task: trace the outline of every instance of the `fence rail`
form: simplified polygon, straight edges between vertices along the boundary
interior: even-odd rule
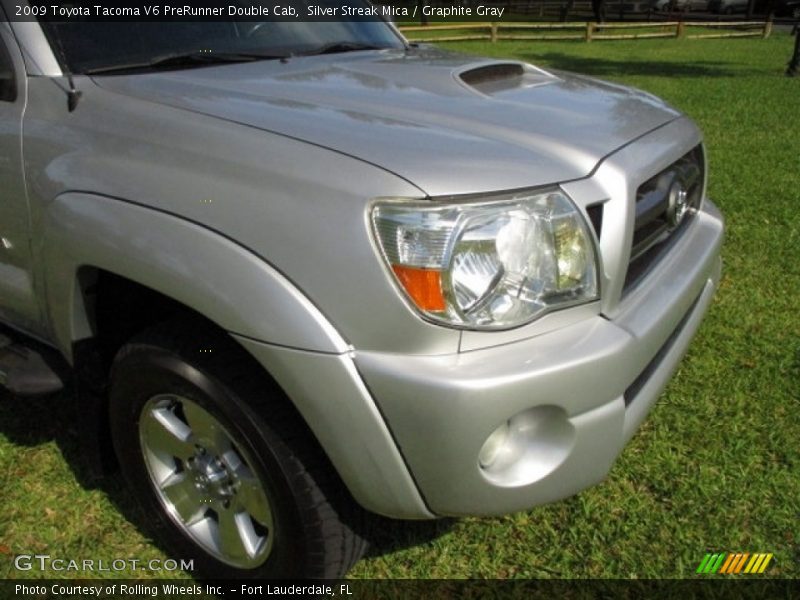
[[[416,26],[404,26],[399,29],[405,33],[415,33],[426,32],[434,35],[417,37],[413,36],[409,37],[412,41],[423,42],[467,41],[490,41],[494,43],[498,41],[543,40],[581,40],[590,41],[666,38],[706,39],[715,38],[758,37],[768,38],[772,31],[772,22],[768,21],[720,22],[698,22],[676,21],[630,23],[632,22],[574,22],[558,23],[486,22],[440,25]],[[713,29],[725,29],[728,31],[709,33],[686,33],[688,28]],[[649,29],[640,33],[601,33],[605,30],[634,30],[636,29]],[[526,31],[543,31],[558,31],[558,34],[536,33],[518,33]],[[460,35],[440,35],[437,33],[451,31],[465,32]],[[564,33],[572,29],[577,33]]]

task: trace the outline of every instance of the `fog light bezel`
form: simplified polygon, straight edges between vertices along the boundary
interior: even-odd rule
[[[534,483],[548,476],[565,462],[571,453],[576,442],[576,430],[564,408],[552,405],[544,405],[522,410],[493,429],[483,442],[476,461],[478,469],[483,476],[493,484],[502,487],[520,487]],[[480,460],[488,443],[491,448],[491,460]],[[502,442],[500,433],[503,429]]]

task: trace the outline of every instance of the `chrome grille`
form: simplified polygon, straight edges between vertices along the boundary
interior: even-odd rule
[[[702,198],[705,173],[705,167],[702,146],[697,146],[683,157],[638,187],[636,198],[636,213],[630,259],[625,282],[624,290],[628,290],[637,283],[658,260],[679,236],[699,206]]]

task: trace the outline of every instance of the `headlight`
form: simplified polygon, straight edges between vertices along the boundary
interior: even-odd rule
[[[506,329],[529,322],[546,311],[595,300],[598,296],[597,263],[593,237],[584,219],[569,198],[559,189],[516,194],[499,200],[468,203],[387,201],[374,204],[372,218],[376,238],[397,282],[417,309],[430,319],[453,326],[477,329]]]

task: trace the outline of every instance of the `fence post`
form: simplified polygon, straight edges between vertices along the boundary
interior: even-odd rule
[[[497,23],[493,22],[492,22],[490,28],[491,26],[491,32],[490,36],[491,40],[492,43],[496,43],[498,39],[498,27]]]
[[[677,22],[675,38],[681,38],[684,34],[684,21],[681,20]]]
[[[587,22],[586,25],[585,40],[586,42],[590,42],[592,41],[595,24],[592,22]]]
[[[771,34],[773,27],[773,23],[771,19],[769,19],[764,23],[763,38],[763,39],[767,39]]]

